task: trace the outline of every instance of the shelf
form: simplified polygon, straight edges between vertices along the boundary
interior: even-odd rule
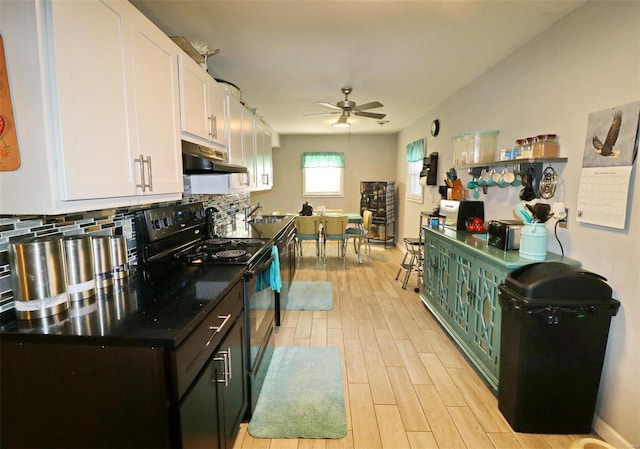
[[[479,163],[456,165],[455,168],[458,169],[467,169],[471,170],[475,168],[483,168],[501,166],[513,166],[527,164],[527,165],[549,163],[565,163],[569,160],[566,158],[529,158],[525,159],[514,159],[497,161],[491,162]]]
[[[517,159],[497,161],[486,163],[479,163],[460,165],[455,166],[456,169],[468,169],[468,173],[475,178],[479,177],[483,170],[490,168],[512,166],[514,172],[520,172],[523,176],[531,169],[533,169],[534,175],[534,185],[539,187],[542,176],[544,164],[561,163],[566,163],[568,158],[528,158],[526,159]],[[483,193],[487,194],[488,186],[482,186]],[[535,187],[536,193],[536,197],[538,197],[537,187]]]

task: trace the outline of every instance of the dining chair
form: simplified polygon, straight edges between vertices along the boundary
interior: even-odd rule
[[[314,240],[316,243],[316,258],[320,257],[320,218],[316,216],[295,216],[296,237],[300,258],[303,254],[302,249],[302,244],[304,240]]]
[[[362,224],[355,227],[350,227],[346,229],[346,233],[348,237],[353,239],[354,247],[355,251],[359,254],[363,242],[365,243],[369,256],[371,251],[370,243],[368,237],[373,213],[369,210],[365,210],[363,213],[363,219]],[[356,248],[356,241],[358,242],[358,246]]]
[[[340,215],[336,216],[324,216],[322,225],[323,227],[322,233],[323,251],[323,260],[326,265],[326,241],[338,241],[338,256],[343,259],[343,265],[346,265],[346,259],[345,254],[347,238],[346,230],[348,222],[348,217],[344,215]]]

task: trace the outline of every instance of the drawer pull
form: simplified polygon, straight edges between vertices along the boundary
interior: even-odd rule
[[[229,315],[219,315],[218,317],[219,319],[223,319],[223,322],[219,325],[221,326],[210,326],[210,330],[214,331],[216,333],[220,333],[226,324],[229,320],[231,318],[232,314],[227,314]]]

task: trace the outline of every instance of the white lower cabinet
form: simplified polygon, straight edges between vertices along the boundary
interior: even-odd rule
[[[178,47],[127,1],[87,0],[80,2],[25,0],[18,2],[3,2],[0,6],[0,21],[4,42],[22,164],[17,171],[0,173],[0,186],[3,192],[0,202],[0,214],[55,213],[120,206],[180,198],[182,190],[182,171],[179,141],[179,102],[177,62]]]

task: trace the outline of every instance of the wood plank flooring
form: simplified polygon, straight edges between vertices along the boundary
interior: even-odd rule
[[[573,440],[587,435],[546,435],[515,433],[500,413],[496,398],[429,313],[413,289],[418,284],[414,273],[406,290],[401,289],[401,280],[394,280],[403,254],[400,249],[372,245],[371,256],[363,255],[363,265],[358,264],[352,245],[348,249],[346,267],[337,258],[336,245],[327,245],[327,262],[316,264],[314,243],[306,243],[296,275],[296,281],[330,281],[333,285],[333,310],[320,312],[288,311],[276,337],[277,346],[334,346],[339,348],[342,361],[348,433],[343,439],[255,439],[248,434],[246,422],[242,424],[233,449],[377,449],[566,449]]]

